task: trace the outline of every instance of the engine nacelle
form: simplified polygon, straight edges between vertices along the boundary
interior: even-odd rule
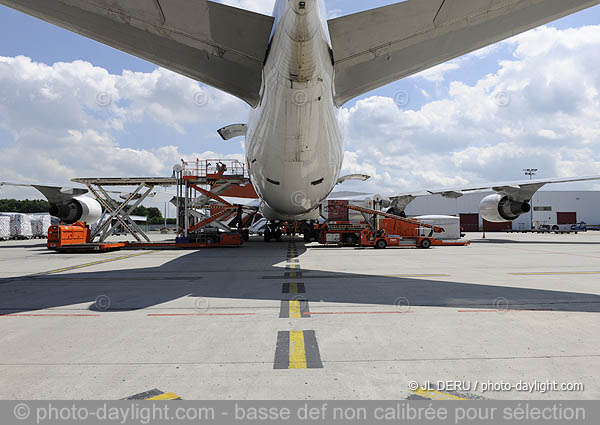
[[[391,203],[390,199],[379,194],[375,194],[372,199],[375,207],[375,204],[381,208],[389,208],[391,204]]]
[[[405,212],[405,211],[397,209],[393,207],[387,210],[386,213],[398,216],[404,218],[408,217],[407,216]]]
[[[490,222],[500,222],[513,221],[523,214],[527,213],[531,211],[530,203],[511,200],[508,196],[500,194],[494,194],[486,197],[480,202],[480,215],[486,220]]]
[[[52,205],[49,211],[50,215],[58,218],[63,222],[67,224],[72,224],[76,222],[81,221],[89,224],[97,222],[102,216],[102,206],[95,200],[85,196],[79,196],[73,198],[67,202],[62,204],[56,204]]]

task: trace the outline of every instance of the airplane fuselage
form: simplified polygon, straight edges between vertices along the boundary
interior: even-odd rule
[[[269,51],[264,69],[260,105],[251,111],[246,139],[246,158],[252,183],[263,202],[261,210],[267,219],[293,219],[314,218],[318,217],[318,206],[331,193],[337,182],[343,159],[343,138],[333,97],[333,67],[324,0],[309,0],[302,2],[295,0],[278,0],[273,13],[276,19]]]

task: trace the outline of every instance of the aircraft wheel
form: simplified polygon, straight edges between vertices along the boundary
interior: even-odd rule
[[[265,228],[264,235],[264,242],[270,242],[271,238],[271,232],[267,225],[267,227]]]
[[[375,248],[378,249],[384,249],[387,247],[387,243],[384,239],[380,239],[376,241]]]
[[[431,241],[428,239],[423,239],[420,244],[420,247],[423,249],[429,249],[431,246]]]
[[[350,234],[346,234],[345,236],[344,234],[343,245],[356,245],[356,239],[355,235]]]
[[[242,233],[242,239],[247,242],[248,241],[249,241],[250,234],[249,236],[249,231],[248,229],[244,229]]]
[[[278,242],[282,242],[282,231],[278,229],[275,233],[275,237],[277,241]]]

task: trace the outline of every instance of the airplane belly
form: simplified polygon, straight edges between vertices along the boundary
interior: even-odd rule
[[[279,93],[273,93],[276,100],[265,113],[268,117],[262,117],[260,123],[248,137],[247,153],[250,175],[257,192],[270,208],[285,215],[304,214],[318,207],[332,190],[337,182],[343,157],[342,139],[335,108],[327,104],[322,86],[289,88],[279,86]]]
[[[296,10],[288,9],[279,20],[278,29],[272,41],[271,53],[265,66],[261,105],[251,112],[246,139],[246,153],[250,176],[258,194],[271,211],[286,217],[304,215],[316,209],[335,187],[343,159],[343,140],[338,118],[339,111],[333,104],[333,69],[327,36],[322,24],[322,3],[314,1],[305,2],[306,7]],[[288,3],[296,8],[300,3]]]

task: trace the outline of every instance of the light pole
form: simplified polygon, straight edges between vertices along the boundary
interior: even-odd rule
[[[530,180],[537,174],[538,170],[539,169],[531,168],[526,168],[528,169],[523,169],[525,176],[529,176]],[[531,212],[530,229],[533,230],[534,207],[533,204],[533,195],[531,201],[530,199]]]

